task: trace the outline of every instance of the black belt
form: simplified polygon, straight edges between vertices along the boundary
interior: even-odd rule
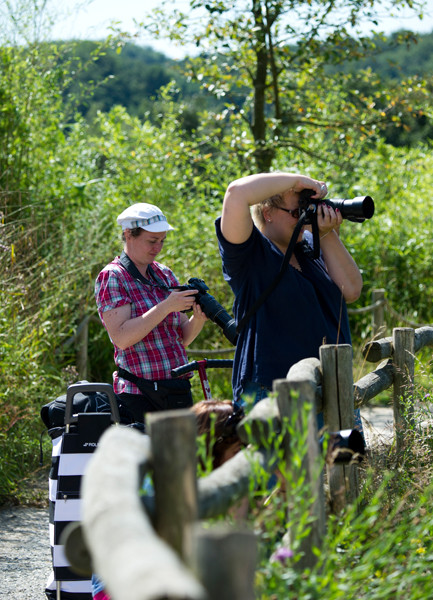
[[[149,390],[149,386],[153,386],[154,391],[158,391],[158,386],[164,387],[165,389],[169,388],[178,389],[190,389],[190,383],[188,379],[175,379],[155,380],[151,380],[140,377],[118,366],[117,372],[118,376],[135,384],[139,389],[145,393]]]

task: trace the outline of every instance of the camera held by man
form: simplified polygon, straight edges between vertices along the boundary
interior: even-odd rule
[[[312,199],[311,196],[315,194],[315,191],[310,189],[304,189],[300,194],[299,207],[301,215],[307,213],[304,224],[312,224],[312,216],[315,212],[318,204],[323,203],[335,209],[339,209],[343,218],[355,222],[363,223],[365,219],[370,219],[374,214],[374,201],[369,195],[361,196],[350,199]]]

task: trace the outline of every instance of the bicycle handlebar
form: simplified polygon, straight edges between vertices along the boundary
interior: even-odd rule
[[[185,374],[199,369],[200,365],[204,364],[205,368],[233,368],[233,359],[204,359],[198,361],[196,360],[171,370],[171,374],[173,378],[175,378]]]

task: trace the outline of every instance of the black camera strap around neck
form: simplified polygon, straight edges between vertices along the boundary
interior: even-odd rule
[[[313,238],[313,258],[318,258],[320,255],[320,241],[317,220],[316,204],[311,204],[307,209],[300,217],[296,225],[291,238],[278,273],[270,285],[259,297],[241,319],[236,328],[237,335],[239,334],[254,314],[266,300],[279,284],[286,270],[295,247],[297,239],[307,217],[311,218]]]
[[[119,260],[122,265],[133,278],[140,281],[140,282],[154,287],[158,287],[167,291],[170,291],[170,289],[155,273],[150,264],[149,266],[148,264],[147,271],[154,281],[152,281],[142,275],[134,263],[126,253],[125,251],[122,251]]]

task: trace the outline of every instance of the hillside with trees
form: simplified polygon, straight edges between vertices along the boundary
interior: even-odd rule
[[[187,76],[185,61],[173,60],[150,48],[128,43],[120,50],[107,48],[100,57],[97,52],[98,42],[78,41],[73,46],[74,58],[66,53],[65,60],[75,72],[70,86],[65,90],[65,94],[76,96],[82,90],[90,87],[93,91],[78,106],[79,112],[90,122],[95,118],[97,111],[107,112],[115,106],[123,106],[131,116],[148,119],[155,123],[160,107],[158,95],[161,88],[174,81],[176,85],[175,99],[182,100],[188,108],[184,116],[184,125],[186,132],[197,127],[201,111],[212,108],[219,111],[224,111],[225,98],[216,98],[200,89],[198,82]],[[429,78],[433,70],[433,34],[415,35],[410,32],[400,32],[387,37],[377,36],[372,38],[374,48],[368,57],[343,61],[337,65],[331,63],[327,65],[325,72],[334,75],[340,71],[350,75],[360,71],[370,71],[385,85],[389,82],[401,82],[408,78]],[[386,140],[395,145],[408,145],[415,144],[421,139],[431,139],[433,131],[429,115],[422,113],[414,116],[402,133],[397,126],[392,133],[386,134]],[[237,100],[238,106],[243,106],[247,99],[248,92],[246,88],[243,95],[240,91]],[[77,62],[87,67],[77,68]]]
[[[150,48],[127,43],[119,49],[109,48],[100,51],[100,43],[91,41],[71,42],[62,60],[67,70],[74,73],[69,86],[64,90],[65,103],[69,98],[81,97],[82,101],[77,107],[79,112],[90,122],[95,118],[98,111],[108,112],[115,106],[123,106],[130,115],[156,121],[159,108],[159,92],[162,87],[166,86],[172,81],[176,82],[176,98],[186,97],[191,111],[199,112],[203,99],[197,98],[198,86],[188,82],[177,62]],[[86,96],[85,89],[90,91]]]

